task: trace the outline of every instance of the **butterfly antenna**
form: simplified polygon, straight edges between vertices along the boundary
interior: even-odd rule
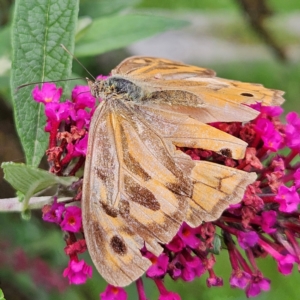
[[[72,53],[62,44],[60,44],[60,45],[68,54],[72,56],[74,60],[76,60],[77,63],[90,75],[90,77],[94,79],[95,81],[95,78],[87,69]]]
[[[19,86],[15,89],[15,92],[19,91],[20,89],[25,87],[28,86],[38,84],[48,83],[52,83],[64,81],[69,81],[73,80],[86,79],[82,77],[77,77],[79,78],[63,79],[59,80],[55,80],[43,82],[43,81],[36,82],[26,83],[28,84],[23,84]]]

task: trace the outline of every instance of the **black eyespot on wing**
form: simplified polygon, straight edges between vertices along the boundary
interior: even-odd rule
[[[119,255],[125,255],[127,251],[127,248],[124,242],[121,238],[117,236],[113,236],[110,241],[110,245],[116,254],[117,253]]]
[[[220,153],[224,156],[225,156],[229,158],[232,158],[232,151],[230,149],[226,148],[222,149],[221,148]]]
[[[254,95],[250,93],[248,93],[244,92],[246,93],[241,93],[242,96],[250,97],[254,97]]]

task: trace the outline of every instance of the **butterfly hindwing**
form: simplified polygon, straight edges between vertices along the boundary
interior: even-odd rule
[[[189,175],[193,183],[193,192],[189,202],[189,208],[185,220],[193,227],[198,226],[204,221],[208,221],[217,219],[225,209],[241,200],[247,186],[255,181],[256,177],[255,173],[249,173],[222,165],[210,162],[202,161],[192,161],[191,158],[180,151],[173,151],[173,157],[178,166],[180,166],[184,173]],[[171,142],[177,146],[182,147],[202,148],[216,151],[220,151],[222,147],[227,147],[231,157],[238,159],[244,157],[244,155],[247,144],[241,140],[214,128],[182,114],[154,109],[147,106],[139,105],[134,105],[139,116],[149,123],[158,135],[167,142]]]
[[[206,124],[201,122],[182,113],[167,110],[168,106],[164,109],[159,109],[159,107],[147,105],[142,105],[136,104],[135,109],[142,118],[149,123],[152,128],[166,141],[179,147],[200,148],[221,153],[222,151],[226,149],[230,151],[230,157],[236,159],[240,159],[244,157],[246,147],[247,143],[235,137]]]
[[[247,186],[255,181],[257,177],[255,173],[249,173],[222,165],[205,161],[197,161],[191,173],[191,177],[193,181],[193,193],[191,201],[190,200],[186,219],[187,223],[194,227],[199,225],[204,221],[213,221],[219,218],[224,211],[226,209],[231,205],[240,202],[243,196]]]

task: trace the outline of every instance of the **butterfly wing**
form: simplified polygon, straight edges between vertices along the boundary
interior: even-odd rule
[[[125,286],[140,277],[151,265],[150,261],[141,255],[140,249],[146,244],[148,250],[158,256],[162,251],[161,243],[168,243],[176,233],[184,219],[188,208],[188,202],[192,192],[192,183],[188,174],[184,174],[183,170],[176,164],[169,152],[170,146],[146,124],[138,118],[132,109],[120,100],[114,98],[114,101],[105,101],[97,109],[94,115],[90,129],[88,150],[85,167],[82,203],[83,215],[83,227],[88,248],[95,265],[100,273],[108,283],[117,286]]]
[[[151,263],[139,253],[145,242],[148,250],[158,256],[162,251],[161,243],[168,243],[176,233],[184,220],[194,227],[202,222],[216,219],[228,205],[240,201],[247,186],[255,180],[256,175],[208,162],[196,162],[183,153],[175,149],[175,145],[182,147],[199,147],[216,151],[228,150],[232,157],[238,159],[244,156],[246,143],[202,123],[218,121],[247,121],[256,117],[258,113],[245,105],[260,102],[267,105],[274,105],[283,102],[282,92],[269,90],[259,85],[247,84],[216,78],[213,71],[186,65],[168,60],[142,57],[133,57],[124,61],[112,72],[115,76],[127,79],[141,88],[142,94],[134,93],[124,102],[114,94],[114,101],[106,101],[97,108],[90,127],[88,151],[85,169],[83,193],[83,225],[87,244],[93,260],[100,274],[111,284],[117,286],[125,286],[141,276]]]
[[[147,105],[134,104],[135,110],[140,117],[141,118],[148,122],[149,126],[167,142],[175,145],[178,147],[201,148],[214,151],[220,153],[224,150],[229,150],[231,157],[235,159],[242,159],[244,156],[247,143],[233,136],[195,119],[183,113],[176,112],[169,110],[158,107]]]
[[[137,85],[142,87],[146,92],[146,97],[142,100],[165,109],[187,114],[205,123],[217,122],[248,121],[253,119],[258,115],[257,111],[247,106],[258,102],[267,105],[280,105],[284,100],[282,91],[268,89],[259,84],[253,84],[219,78],[215,77],[215,73],[211,70],[187,65],[181,63],[163,59],[147,57],[132,57],[125,60],[111,72],[114,75],[120,75],[132,81]]]
[[[222,165],[205,161],[196,161],[191,173],[191,179],[194,181],[193,194],[189,203],[189,208],[187,212],[186,219],[188,224],[194,227],[199,226],[204,220],[205,222],[217,220],[228,207],[241,201],[248,185],[253,183],[258,176],[254,173],[249,173]]]
[[[166,79],[164,80],[173,79],[181,80],[186,78],[197,77],[215,77],[215,72],[209,69],[183,64],[183,63],[170,60],[166,59],[151,57],[141,56],[134,56],[126,59],[121,62],[117,67],[112,70],[112,75],[120,75],[127,76],[133,79],[143,80],[144,79]]]

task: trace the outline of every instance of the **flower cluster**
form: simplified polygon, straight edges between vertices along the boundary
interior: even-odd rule
[[[45,83],[40,91],[37,85],[32,92],[34,100],[44,104],[47,121],[44,131],[49,132],[49,146],[46,152],[50,166],[50,172],[56,173],[58,176],[67,175],[74,175],[83,165],[86,152],[89,126],[92,115],[95,109],[95,98],[92,97],[87,86],[78,86],[73,89],[72,94],[72,101],[68,100],[64,102],[59,102],[62,94],[62,89],[55,86],[55,84]],[[43,220],[58,224],[62,230],[68,233],[66,240],[67,245],[65,249],[66,254],[70,257],[69,266],[63,271],[63,276],[68,278],[70,284],[81,284],[85,283],[88,277],[92,277],[92,268],[83,261],[78,259],[78,254],[83,253],[86,249],[85,239],[81,239],[77,240],[76,233],[82,233],[82,225],[81,208],[77,206],[65,206],[65,204],[58,203],[56,197],[52,205],[45,205],[42,210],[43,214]]]
[[[68,175],[73,175],[82,167],[86,153],[89,126],[91,118],[95,109],[95,98],[89,92],[89,86],[76,86],[72,92],[72,101],[68,100],[64,102],[60,102],[62,92],[62,88],[56,88],[55,84],[45,83],[40,91],[37,85],[32,92],[33,99],[37,102],[43,103],[45,107],[45,114],[47,118],[47,122],[44,130],[49,133],[49,146],[47,151],[48,161],[51,167],[49,171],[55,173],[59,176],[62,175],[66,168],[74,158],[80,158],[71,171],[68,171]]]
[[[82,232],[82,224],[81,209],[76,206],[69,206],[65,207],[65,205],[61,203],[57,203],[57,198],[55,197],[52,205],[45,205],[42,210],[43,214],[43,220],[48,222],[52,222],[58,224],[64,232],[68,232],[68,236],[66,240],[67,245],[65,249],[65,254],[69,255],[70,259],[68,267],[64,270],[63,275],[64,277],[68,277],[70,284],[81,284],[85,283],[88,277],[92,278],[92,268],[85,263],[84,260],[78,260],[78,254],[83,253],[86,249],[86,244],[84,239],[77,240],[75,233]]]
[[[245,159],[235,160],[207,150],[186,148],[180,149],[195,160],[208,160],[241,170],[256,172],[258,176],[256,182],[248,186],[243,199],[240,203],[229,207],[217,221],[205,223],[194,229],[183,223],[179,231],[170,243],[164,246],[164,251],[158,258],[144,248],[140,252],[151,261],[152,265],[145,275],[154,281],[160,294],[159,300],[180,299],[179,295],[167,290],[162,280],[168,275],[175,280],[191,281],[207,273],[207,287],[223,286],[223,279],[217,276],[214,269],[222,242],[228,252],[231,269],[230,285],[234,288],[244,289],[248,298],[270,289],[270,280],[264,276],[256,263],[257,258],[269,255],[276,261],[279,272],[285,275],[290,274],[295,263],[299,265],[300,259],[299,235],[300,231],[299,209],[300,165],[296,159],[300,150],[300,118],[295,112],[289,113],[286,117],[287,125],[280,121],[283,111],[280,107],[266,107],[258,104],[251,106],[260,112],[257,118],[247,123],[215,123],[210,125],[248,142]],[[44,103],[47,122],[45,129],[50,135],[47,156],[51,167],[50,171],[59,175],[73,175],[83,166],[85,155],[90,121],[95,108],[95,100],[88,92],[88,86],[75,87],[72,93],[72,101],[58,102],[63,91],[52,84],[44,84],[41,90],[37,87],[33,90],[33,98],[38,102]],[[77,237],[82,233],[80,208],[76,206],[66,206],[56,201],[51,205],[46,205],[43,210],[43,217],[45,221],[57,223],[63,231],[68,231],[66,252],[70,257],[70,262],[63,274],[69,278],[70,283],[81,284],[91,275],[91,268],[77,258],[78,254],[86,250],[85,239]],[[100,295],[101,299],[128,299],[124,289],[108,285],[106,290]],[[136,283],[139,299],[146,299],[141,278]],[[73,201],[80,201],[80,183],[72,188],[79,188]],[[221,229],[221,234],[217,234],[217,228]]]

